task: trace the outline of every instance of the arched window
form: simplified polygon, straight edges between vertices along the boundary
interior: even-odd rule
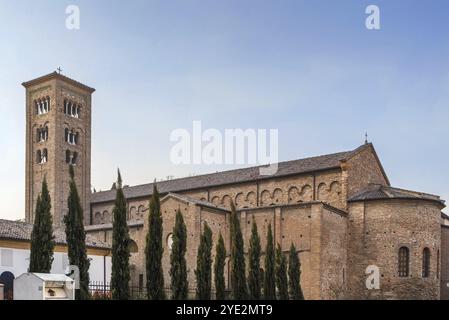
[[[43,142],[48,140],[48,128],[49,127],[45,126],[37,129],[37,141],[39,142]]]
[[[109,223],[111,219],[110,218],[109,212],[106,210],[104,210],[103,213],[103,217],[102,224],[107,223]]]
[[[77,162],[78,153],[76,152],[74,152],[72,158],[72,163],[74,166]]]
[[[428,278],[430,275],[430,256],[431,256],[429,248],[425,248],[423,249],[422,262],[422,277],[424,278]]]
[[[102,216],[101,212],[96,212],[94,218],[95,216],[95,224],[101,224],[102,222]]]
[[[43,149],[42,151],[40,150],[39,149],[36,153],[36,162],[40,164],[46,163],[48,159],[48,154],[47,149]]]
[[[13,300],[13,296],[14,282],[15,277],[14,274],[8,271],[6,271],[0,274],[0,283],[4,284],[4,298],[7,300]],[[12,261],[12,255],[13,251],[11,251],[11,263]],[[8,251],[4,250],[5,252],[9,252],[9,249]],[[12,267],[12,262],[11,265]]]
[[[41,161],[41,163],[46,163],[48,158],[48,154],[47,149],[43,149]]]
[[[69,140],[68,142],[73,145],[75,144],[75,134],[73,130],[72,129],[69,133]]]
[[[64,100],[64,114],[75,118],[79,118],[80,110],[80,106],[68,100]]]
[[[132,253],[137,253],[138,251],[138,247],[135,241],[131,239],[130,239],[128,244],[129,252]]]
[[[40,99],[35,101],[36,114],[39,115],[45,114],[49,112],[50,110],[50,101],[51,103],[50,97],[45,97],[47,98]]]
[[[171,232],[167,237],[166,241],[167,245],[167,246],[169,249],[169,251],[171,251],[173,243],[173,235]]]
[[[36,163],[41,163],[41,161],[42,155],[41,150],[37,150],[36,155]]]
[[[75,130],[69,130],[67,127],[65,130],[65,141],[70,144],[73,145],[77,145],[79,140],[79,132],[75,132]]]
[[[65,156],[66,160],[66,163],[74,165],[77,163],[78,154],[77,152],[73,152],[73,154],[70,150],[66,150]]]
[[[399,249],[398,256],[398,276],[401,277],[408,277],[409,275],[409,249],[406,247],[402,247]]]

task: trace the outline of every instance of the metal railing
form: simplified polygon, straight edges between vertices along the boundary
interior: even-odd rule
[[[112,296],[110,283],[96,282],[91,282],[89,285],[89,290],[93,299],[100,300],[108,300],[112,299]],[[148,298],[147,293],[147,288],[144,286],[130,285],[130,299],[135,300],[145,300]],[[188,299],[195,299],[196,295],[196,289],[188,289]],[[169,299],[171,295],[171,290],[168,288],[165,289],[167,299]],[[226,294],[227,298],[230,296],[230,292],[227,289]],[[214,299],[215,294],[216,293],[212,292],[212,298]]]

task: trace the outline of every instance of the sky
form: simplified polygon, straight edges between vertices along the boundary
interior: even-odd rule
[[[279,129],[279,160],[288,160],[354,149],[363,143],[365,132],[373,143],[393,186],[437,194],[449,200],[449,126],[449,4],[446,0],[414,1],[347,0],[343,1],[259,0],[222,0],[100,1],[0,0],[0,145],[2,152],[0,160],[0,219],[19,219],[24,217],[25,177],[25,92],[21,83],[61,68],[63,74],[95,88],[92,107],[92,185],[97,191],[111,188],[119,166],[125,184],[136,185],[171,176],[178,177],[230,169],[228,165],[175,165],[170,160],[170,133],[179,128],[192,129],[193,120],[201,120],[203,128]],[[376,4],[380,11],[380,30],[368,30],[365,25],[367,5]],[[75,4],[80,8],[80,27],[77,31],[66,28],[66,7]]]

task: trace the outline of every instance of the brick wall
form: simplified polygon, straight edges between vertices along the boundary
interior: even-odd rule
[[[440,231],[440,208],[434,202],[410,200],[379,200],[362,203],[351,203],[349,207],[348,252],[349,291],[352,298],[413,299],[439,299],[439,281],[437,273],[437,253],[441,244]],[[379,267],[381,276],[380,280],[381,290],[365,290],[365,270],[368,265],[375,265]],[[398,276],[398,251],[402,245],[410,249],[410,276],[402,278]],[[430,278],[422,278],[422,253],[425,246],[431,250]]]
[[[441,256],[440,266],[441,274],[441,299],[449,300],[449,226],[444,225],[441,229],[441,248],[440,252]]]

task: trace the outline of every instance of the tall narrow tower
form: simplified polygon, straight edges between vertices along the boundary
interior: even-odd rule
[[[42,181],[46,176],[52,203],[53,224],[60,227],[63,223],[63,218],[67,211],[67,201],[69,193],[69,165],[74,164],[75,178],[84,213],[84,220],[86,224],[89,222],[91,163],[91,95],[96,90],[55,72],[22,84],[26,89],[26,214],[26,221],[32,223],[34,219],[34,214],[37,198],[41,190]]]

